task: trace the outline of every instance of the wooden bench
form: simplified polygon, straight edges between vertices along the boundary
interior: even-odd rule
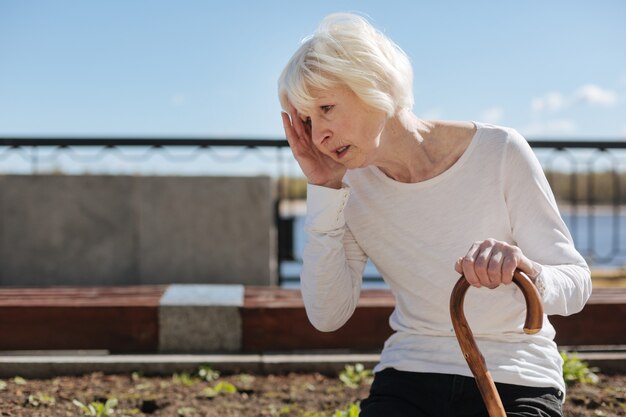
[[[380,350],[385,340],[392,333],[387,323],[395,302],[390,292],[385,290],[363,290],[359,304],[354,314],[342,328],[334,332],[324,333],[317,331],[308,321],[299,292],[294,290],[263,288],[247,288],[245,295],[245,305],[243,313],[243,349],[248,352],[274,350],[339,349],[362,350]],[[580,313],[566,317],[550,315],[549,319],[556,329],[556,343],[563,346],[586,345],[626,345],[626,288],[597,288],[593,293],[584,309]]]
[[[596,288],[593,292],[587,304],[581,312],[571,316],[550,316],[549,319],[557,331],[555,340],[560,345],[626,345],[626,288]]]
[[[307,317],[299,290],[264,288],[246,288],[244,306],[242,313],[243,333],[243,351],[247,352],[304,350],[319,349],[343,349],[367,351],[380,350],[386,338],[392,333],[388,323],[389,318],[396,300],[388,290],[362,290],[358,306],[350,320],[340,329],[334,332],[320,332],[311,325]]]
[[[89,349],[108,350],[114,353],[159,352],[159,317],[160,301],[168,286],[129,287],[0,289],[0,351],[13,350],[48,350]],[[246,287],[242,305],[229,307],[239,310],[241,321],[241,343],[239,352],[304,351],[323,350],[379,351],[391,332],[388,321],[394,306],[394,298],[388,290],[363,289],[359,304],[352,318],[338,331],[326,333],[318,332],[308,321],[299,290],[294,289]],[[597,288],[583,311],[570,317],[551,316],[550,319],[557,331],[556,342],[561,345],[626,345],[626,288]]]
[[[158,345],[158,316],[159,302],[167,286],[130,286],[125,287],[49,288],[0,289],[0,350],[29,350],[104,349],[116,352],[155,352]]]

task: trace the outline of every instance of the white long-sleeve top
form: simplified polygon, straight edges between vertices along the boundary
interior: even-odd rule
[[[585,261],[575,248],[570,234],[559,213],[554,197],[540,165],[526,140],[516,130],[476,122],[477,131],[463,155],[444,173],[420,183],[399,183],[372,166],[348,171],[344,179],[344,187],[340,190],[308,185],[306,229],[307,235],[301,279],[301,289],[307,313],[312,324],[321,331],[332,331],[341,327],[353,314],[359,298],[363,272],[368,256],[395,295],[396,305],[389,321],[394,333],[385,343],[376,372],[389,367],[407,371],[471,375],[454,334],[449,311],[450,294],[460,275],[454,270],[455,261],[466,254],[473,242],[491,238],[516,245],[541,271],[535,282],[542,296],[546,315],[569,315],[580,311],[591,294],[590,271]],[[523,296],[515,284],[492,289],[471,287],[465,298],[465,313],[492,377],[497,382],[539,387],[554,387],[565,391],[561,358],[554,342],[555,330],[546,317],[541,331],[531,336],[523,333],[526,308]]]

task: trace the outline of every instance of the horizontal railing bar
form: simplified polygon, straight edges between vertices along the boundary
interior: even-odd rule
[[[79,148],[103,148],[97,152],[98,158],[102,153],[123,154],[123,148],[144,148],[143,154],[169,154],[168,158],[174,160],[174,148],[192,147],[194,154],[218,154],[219,148],[242,148],[239,153],[248,154],[250,149],[261,155],[274,152],[273,160],[278,170],[278,176],[285,176],[294,173],[284,167],[286,149],[289,145],[285,138],[272,138],[184,137],[103,137],[61,135],[51,136],[0,136],[0,162],[12,153],[18,153],[25,161],[30,154],[31,171],[36,173],[38,164],[44,161],[46,152],[38,152],[37,149],[53,149],[52,156],[65,152],[73,158]],[[617,208],[621,207],[623,189],[620,185],[622,166],[618,156],[623,155],[620,150],[626,149],[626,138],[599,138],[595,140],[587,138],[568,138],[552,139],[534,137],[527,140],[534,150],[545,149],[552,157],[552,161],[566,157],[572,161],[577,154],[591,153],[591,161],[608,160],[613,174],[613,218],[611,230],[608,234],[612,241],[610,246],[600,246],[596,240],[608,238],[597,235],[598,226],[592,218],[577,220],[576,216],[572,217],[571,229],[575,237],[586,236],[588,245],[583,254],[593,261],[617,266],[617,262],[626,262],[620,234],[623,230],[623,224],[620,220]],[[600,186],[594,186],[593,177],[587,177],[582,189],[579,186],[583,180],[577,180],[579,174],[575,172],[570,175],[569,187],[570,203],[574,208],[572,214],[577,214],[576,207],[587,204]],[[279,270],[281,284],[298,283],[298,277]],[[368,276],[363,281],[367,283],[380,283],[382,278],[374,276]],[[279,264],[293,256],[293,247],[286,251],[292,254],[278,260]],[[278,246],[282,248],[280,238],[290,241],[296,238],[277,236]],[[595,165],[591,162],[579,166],[588,168],[585,172],[589,172]],[[286,187],[282,182],[278,182],[279,194]],[[582,192],[588,193],[585,200],[579,200]],[[226,162],[232,162],[232,159],[221,158]],[[573,163],[574,168],[578,167],[579,163]],[[293,230],[282,232],[293,234]]]
[[[568,149],[572,148],[581,149],[626,149],[626,139],[612,140],[600,140],[596,141],[592,140],[584,140],[569,139],[565,140],[561,140],[557,141],[553,140],[528,140],[529,144],[534,148],[547,148]]]
[[[188,146],[207,147],[212,146],[235,147],[288,147],[288,143],[285,139],[207,138],[158,138],[136,137],[70,137],[0,137],[0,146],[9,147],[41,147],[50,146],[59,147],[82,146],[103,146],[107,147],[124,146],[139,146],[150,147],[173,146]],[[587,140],[572,138],[557,140],[529,139],[529,143],[533,148],[582,149],[626,149],[626,138],[615,139]]]
[[[234,147],[288,147],[288,142],[284,139],[238,139],[216,138],[60,138],[56,137],[36,138],[20,138],[0,137],[0,146],[9,147],[44,147],[48,146],[59,147],[82,146],[103,146],[107,147],[126,146],[163,147],[164,146],[184,146],[207,147],[211,146]]]

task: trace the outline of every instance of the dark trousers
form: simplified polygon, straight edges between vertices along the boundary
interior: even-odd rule
[[[375,374],[369,397],[361,402],[361,417],[489,417],[474,378],[456,375],[407,372],[389,368]],[[563,393],[555,388],[541,388],[495,383],[508,417],[563,417],[562,410]]]

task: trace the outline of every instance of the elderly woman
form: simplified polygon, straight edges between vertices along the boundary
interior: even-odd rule
[[[525,139],[513,129],[483,123],[421,120],[412,113],[412,65],[401,49],[364,19],[352,14],[333,14],[324,19],[316,32],[302,43],[281,74],[278,85],[285,133],[294,155],[308,181],[306,232],[308,236],[301,276],[301,290],[310,322],[321,331],[336,331],[352,316],[359,298],[364,267],[369,257],[396,297],[396,306],[389,323],[395,333],[386,341],[368,398],[361,403],[361,417],[472,416],[486,415],[484,404],[455,338],[448,309],[451,290],[462,273],[474,288],[464,304],[467,316],[509,416],[561,416],[565,387],[553,328],[546,318],[542,330],[533,336],[522,333],[526,305],[520,291],[511,283],[514,270],[518,268],[532,278],[541,295],[546,314],[570,315],[582,309],[591,292],[590,272],[559,214],[553,194],[537,160]]]

